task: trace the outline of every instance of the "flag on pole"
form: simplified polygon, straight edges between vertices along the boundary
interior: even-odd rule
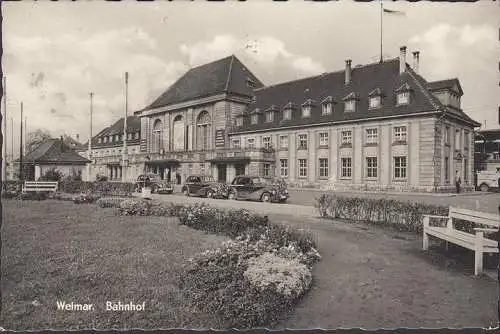
[[[397,11],[384,8],[383,7],[383,12],[386,13],[400,15],[405,15],[405,13],[401,11]]]

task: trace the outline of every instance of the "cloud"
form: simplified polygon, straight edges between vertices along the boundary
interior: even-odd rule
[[[498,50],[497,45],[497,29],[488,25],[472,25],[456,26],[445,24],[440,24],[430,28],[421,34],[414,36],[410,39],[410,48],[421,50],[421,71],[425,77],[434,80],[456,77],[460,80],[464,93],[462,100],[462,108],[473,118],[479,121],[488,120],[488,124],[497,126],[496,113],[498,102],[498,83],[495,77],[489,74],[496,68]],[[480,102],[474,97],[483,96]]]
[[[181,62],[162,59],[157,51],[157,41],[141,28],[130,27],[89,35],[64,33],[56,37],[24,36],[11,32],[4,34],[4,65],[8,83],[10,103],[24,102],[28,122],[35,130],[35,125],[49,129],[56,136],[70,129],[85,138],[88,132],[89,106],[89,92],[95,92],[94,107],[94,131],[100,131],[103,127],[111,124],[124,114],[124,72],[128,71],[130,75],[129,86],[129,113],[142,108],[165,89],[188,68]]]
[[[190,45],[182,44],[179,50],[188,57],[188,61],[190,65],[194,66],[209,62],[233,54],[241,54],[263,67],[270,69],[275,66],[286,66],[298,71],[303,75],[317,74],[324,71],[324,67],[318,62],[309,57],[294,53],[287,49],[284,42],[271,36],[266,36],[239,38],[229,34],[216,35],[211,41],[201,41]]]

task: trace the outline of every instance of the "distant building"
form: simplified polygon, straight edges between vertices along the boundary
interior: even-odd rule
[[[399,58],[352,68],[348,59],[343,70],[265,87],[234,55],[190,69],[150,105],[134,114],[141,118],[141,136],[144,144],[137,158],[149,170],[163,174],[169,170],[167,178],[175,174],[181,183],[188,174],[210,174],[222,182],[229,182],[237,174],[249,174],[267,177],[281,177],[293,186],[357,189],[404,190],[409,191],[450,191],[454,190],[453,179],[457,171],[461,176],[464,190],[473,190],[474,128],[481,125],[469,117],[461,108],[462,89],[458,79],[428,82],[418,74],[419,55],[414,51],[413,68],[406,63],[406,47],[401,47]]]
[[[81,176],[86,165],[89,161],[77,153],[69,146],[63,142],[62,138],[60,139],[47,139],[30,152],[23,157],[24,180],[37,180],[46,173],[49,169],[55,169],[62,173],[65,176]],[[19,165],[20,162],[18,158],[14,163],[14,170],[17,177],[18,177]]]
[[[477,131],[475,137],[475,170],[479,171],[483,170],[490,171],[500,171],[500,129],[496,129],[492,130],[487,130]]]
[[[127,140],[128,164],[124,169],[123,164],[123,150],[124,118],[121,118],[110,126],[105,128],[92,138],[91,149],[92,149],[91,156],[88,158],[88,142],[81,145],[77,150],[79,154],[90,159],[89,169],[84,172],[84,180],[95,181],[98,176],[105,176],[111,181],[123,181],[123,176],[125,176],[125,181],[133,181],[143,172],[144,166],[143,161],[139,161],[138,156],[140,149],[141,134],[140,119],[134,115],[127,118]]]

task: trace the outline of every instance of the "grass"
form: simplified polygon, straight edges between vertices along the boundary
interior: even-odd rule
[[[189,310],[185,309],[177,285],[177,274],[182,264],[194,254],[218,246],[226,238],[209,234],[179,225],[176,218],[154,217],[131,217],[115,216],[112,209],[100,209],[93,205],[47,200],[43,202],[4,200],[4,211],[2,261],[2,278],[3,308],[0,320],[4,328],[19,330],[40,329],[60,329],[163,328],[182,327],[192,323]],[[146,310],[142,312],[105,312],[105,301],[146,302]],[[57,301],[95,304],[95,312],[59,311],[56,307]]]

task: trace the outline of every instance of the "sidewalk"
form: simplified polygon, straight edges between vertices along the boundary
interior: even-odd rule
[[[421,192],[408,192],[400,191],[402,192],[392,191],[381,191],[347,190],[324,189],[308,188],[293,188],[289,187],[288,190],[297,191],[308,191],[325,193],[348,194],[369,194],[392,195],[399,195],[422,196],[447,197],[466,196],[486,195],[493,194],[492,192],[486,192],[476,191],[472,192],[450,193],[443,193]]]

